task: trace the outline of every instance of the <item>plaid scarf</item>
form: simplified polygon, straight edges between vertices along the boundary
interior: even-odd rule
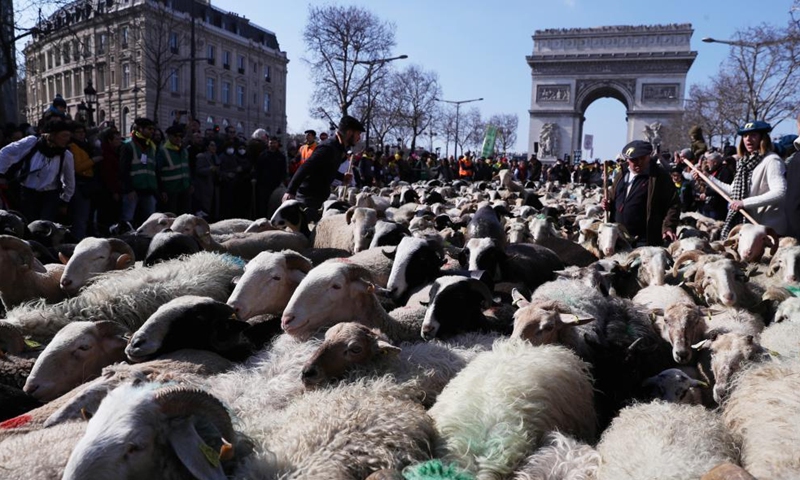
[[[741,159],[737,162],[736,171],[731,187],[731,198],[734,200],[741,200],[747,197],[750,191],[752,174],[755,169],[761,162],[763,158],[760,154],[754,154]],[[736,225],[743,223],[744,218],[739,211],[729,210],[721,234],[721,238],[726,239],[731,229]]]

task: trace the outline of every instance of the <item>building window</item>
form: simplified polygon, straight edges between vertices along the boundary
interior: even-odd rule
[[[122,26],[120,30],[120,36],[121,48],[125,49],[128,48],[129,38],[129,27],[127,26]]]
[[[56,47],[55,52],[55,66],[57,67],[61,65],[61,51],[60,47]]]
[[[170,32],[169,39],[169,46],[171,53],[176,54],[180,53],[179,52],[179,38],[177,33],[175,32]]]
[[[228,69],[230,69],[231,61],[231,53],[228,51],[224,51],[223,54],[223,68]]]
[[[214,46],[209,44],[207,47],[207,58],[208,64],[213,65],[215,64],[215,48]]]
[[[72,84],[71,77],[70,73],[66,72],[64,76],[64,95],[66,98],[70,98],[73,94],[72,89]]]
[[[114,71],[113,68],[110,72],[110,84],[112,85],[116,85],[115,69]]]
[[[245,87],[243,86],[237,86],[236,98],[237,102],[236,102],[239,107],[244,107],[245,99]]]
[[[179,93],[179,70],[176,68],[172,68],[170,76],[170,91],[173,93]]]
[[[102,91],[106,89],[106,82],[105,65],[98,65],[96,69],[96,88],[98,91]]]
[[[104,34],[99,34],[98,36],[97,34],[96,45],[96,54],[98,55],[102,55],[105,53],[106,47],[106,35]]]
[[[225,105],[230,103],[230,94],[231,86],[230,82],[223,82],[222,87],[222,101]]]
[[[245,72],[245,56],[239,54],[237,63],[238,71],[239,74],[244,74]]]
[[[207,89],[206,94],[207,100],[211,101],[215,101],[216,99],[215,88],[215,82],[214,78],[210,77],[207,77]]]
[[[68,64],[70,62],[71,54],[70,55],[71,46],[69,42],[64,43],[63,52],[63,60],[64,64]]]
[[[271,70],[270,65],[265,65],[264,68],[264,76],[265,82],[271,82]]]
[[[122,88],[129,88],[131,78],[130,65],[126,63],[122,65]]]
[[[265,113],[269,114],[270,113],[271,105],[271,97],[270,93],[265,93],[264,96],[263,108],[264,112]]]

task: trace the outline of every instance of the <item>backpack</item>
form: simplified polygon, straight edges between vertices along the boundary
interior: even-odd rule
[[[31,160],[37,151],[40,139],[37,139],[37,141],[31,149],[23,156],[21,160],[15,163],[7,170],[6,175],[9,183],[14,183],[21,184],[24,179],[34,172],[30,172],[30,166]],[[61,176],[66,150],[60,154],[59,169],[57,178]]]

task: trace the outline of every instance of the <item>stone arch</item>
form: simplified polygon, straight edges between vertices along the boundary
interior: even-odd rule
[[[534,33],[534,53],[526,58],[532,73],[532,99],[530,112],[529,153],[534,153],[541,137],[546,136],[548,145],[558,145],[541,159],[545,161],[572,155],[582,147],[584,115],[588,107],[599,98],[611,97],[620,101],[626,107],[627,141],[645,138],[645,126],[658,122],[666,127],[682,111],[687,72],[698,54],[689,48],[693,30],[691,24],[651,25],[539,30]]]

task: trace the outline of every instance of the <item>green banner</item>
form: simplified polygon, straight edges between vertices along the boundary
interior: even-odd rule
[[[495,147],[497,136],[497,127],[490,125],[487,128],[484,139],[482,149],[481,156],[486,158],[493,155]]]

